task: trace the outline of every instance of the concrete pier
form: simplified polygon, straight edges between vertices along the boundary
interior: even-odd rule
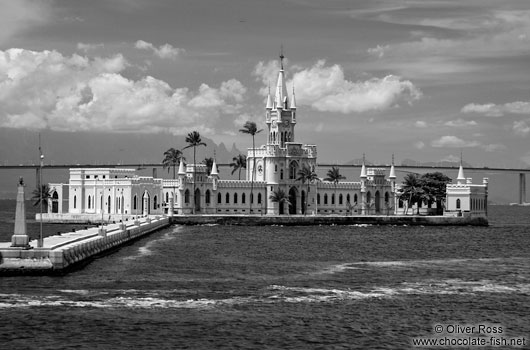
[[[89,261],[96,256],[117,248],[142,236],[170,225],[169,217],[145,217],[131,222],[114,224],[51,236],[44,238],[42,248],[37,248],[37,240],[29,241],[29,247],[12,247],[10,242],[0,242],[0,275],[49,274],[63,274],[74,268],[75,266]]]

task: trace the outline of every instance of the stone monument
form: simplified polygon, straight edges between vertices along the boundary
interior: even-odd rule
[[[29,244],[29,237],[27,234],[26,216],[25,207],[25,194],[24,189],[25,187],[22,176],[19,181],[18,188],[16,204],[15,222],[14,233],[12,237],[12,242],[11,247],[30,249],[31,247]]]

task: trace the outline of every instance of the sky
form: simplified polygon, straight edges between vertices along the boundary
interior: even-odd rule
[[[279,67],[278,56],[283,45],[288,91],[295,90],[297,107],[296,141],[318,145],[319,162],[338,163],[361,158],[363,153],[373,162],[389,164],[394,153],[397,163],[407,158],[422,161],[458,161],[462,153],[465,161],[475,166],[526,168],[530,165],[530,1],[526,0],[233,0],[90,0],[0,0],[0,128],[38,131],[49,130],[65,132],[174,134],[182,136],[196,129],[207,138],[243,149],[251,146],[251,139],[237,132],[248,119],[265,128],[265,102],[269,85],[275,85]],[[261,145],[267,136],[263,133],[256,141]]]

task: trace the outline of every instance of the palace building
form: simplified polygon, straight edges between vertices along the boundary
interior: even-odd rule
[[[280,55],[280,67],[274,93],[268,95],[265,110],[266,137],[264,145],[248,149],[247,159],[246,180],[221,179],[215,160],[209,174],[205,164],[186,164],[180,162],[177,179],[165,179],[137,176],[133,169],[70,169],[69,184],[51,184],[50,213],[44,215],[44,220],[75,219],[80,221],[119,220],[125,217],[141,215],[240,214],[277,215],[393,215],[397,212],[396,177],[393,163],[389,170],[382,168],[366,168],[363,162],[358,181],[335,183],[321,180],[303,183],[299,179],[299,170],[305,167],[317,171],[317,146],[297,141],[295,129],[298,119],[294,87],[290,97],[287,91],[283,59]],[[458,210],[458,200],[461,200],[460,209],[480,207],[482,202],[476,200],[484,190],[461,184],[460,179],[458,184],[448,188],[448,205],[451,210]],[[281,190],[288,198],[290,205],[281,204],[271,198]],[[464,190],[471,193],[470,200],[461,198]],[[68,202],[67,208],[62,205],[67,198]]]

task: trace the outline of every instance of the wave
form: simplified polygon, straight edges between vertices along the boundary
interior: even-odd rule
[[[148,256],[153,254],[152,248],[162,242],[165,242],[173,240],[176,238],[175,234],[182,230],[183,226],[177,226],[170,231],[166,232],[162,237],[149,241],[144,245],[138,248],[138,254],[131,256],[124,257],[123,260],[132,260]]]

